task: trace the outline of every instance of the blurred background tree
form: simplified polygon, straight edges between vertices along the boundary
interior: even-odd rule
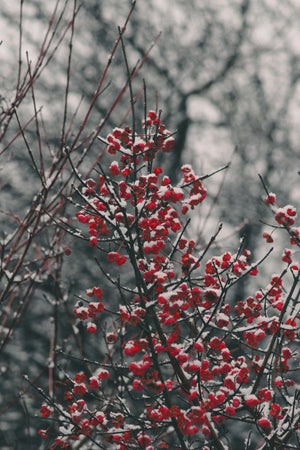
[[[205,174],[231,163],[229,169],[206,181],[213,210],[203,210],[195,230],[203,244],[209,237],[210,229],[220,220],[226,221],[225,236],[234,236],[218,244],[231,250],[239,237],[244,236],[246,246],[259,256],[262,251],[260,238],[264,226],[259,219],[267,214],[259,200],[263,191],[256,174],[261,174],[265,182],[282,202],[296,202],[298,193],[298,162],[300,135],[298,123],[300,99],[299,79],[300,71],[300,41],[298,21],[300,6],[297,1],[263,0],[259,2],[248,0],[189,0],[138,0],[124,38],[129,65],[132,69],[142,61],[143,66],[136,76],[133,84],[137,118],[143,117],[144,105],[143,82],[147,89],[147,109],[162,109],[162,116],[169,129],[176,131],[176,147],[172,157],[161,163],[174,182],[179,180],[181,163],[191,163],[196,171]],[[0,6],[1,56],[0,91],[1,151],[1,229],[4,240],[16,225],[15,217],[23,217],[34,199],[40,181],[33,169],[21,135],[10,144],[20,129],[13,111],[16,105],[19,119],[24,126],[33,116],[32,98],[29,94],[18,104],[14,93],[21,73],[25,73],[28,67],[27,58],[34,62],[38,56],[49,21],[56,7],[56,17],[62,16],[47,56],[53,55],[34,84],[36,100],[46,130],[42,132],[45,146],[55,150],[72,141],[85,115],[118,34],[118,28],[126,18],[131,2],[89,0],[81,3],[74,31],[67,117],[67,125],[72,124],[66,142],[62,142],[62,131],[71,28],[65,36],[61,35],[72,17],[73,2],[24,0],[17,2],[2,2]],[[37,448],[35,420],[32,416],[38,404],[32,397],[19,395],[28,388],[21,378],[25,372],[34,378],[40,375],[46,381],[50,330],[49,315],[53,315],[51,302],[44,298],[57,295],[56,278],[49,276],[33,291],[29,302],[2,353],[0,398],[1,410],[0,440],[9,448]],[[96,282],[100,274],[86,262],[94,256],[85,243],[75,242],[67,264],[61,265],[60,288],[72,312],[75,295]],[[85,131],[86,137],[99,125],[127,80],[123,56],[119,48],[112,63],[105,88],[97,100]],[[124,94],[101,130],[103,137],[127,117],[126,122],[130,122],[128,93]],[[81,169],[84,174],[92,167],[104,147],[95,143],[84,159]],[[37,131],[34,120],[26,128],[25,133],[34,155],[38,155]],[[69,332],[61,315],[59,342],[67,338]],[[83,143],[77,150],[78,159],[86,150]],[[22,44],[20,52],[20,19],[22,23]],[[239,295],[243,296],[246,286],[239,286]],[[52,158],[45,155],[46,166]],[[66,211],[66,218],[75,213]],[[2,324],[6,312],[2,309]],[[144,62],[145,53],[152,48]],[[72,340],[66,346],[72,347]]]

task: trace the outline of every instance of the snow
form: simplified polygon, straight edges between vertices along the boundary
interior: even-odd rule
[[[44,182],[46,190],[47,188],[48,190],[53,183],[57,176],[57,173],[54,171],[52,175],[46,178],[45,182]]]

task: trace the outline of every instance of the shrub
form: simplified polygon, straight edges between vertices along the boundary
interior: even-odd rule
[[[64,397],[60,403],[43,392],[44,402],[40,412],[47,423],[39,432],[42,438],[51,440],[51,448],[90,448],[139,449],[178,448],[182,449],[215,448],[219,449],[232,448],[238,426],[248,447],[255,444],[263,448],[297,448],[296,434],[299,416],[297,404],[297,346],[299,342],[299,266],[293,259],[293,252],[286,248],[282,258],[286,268],[246,299],[233,297],[234,287],[243,278],[257,277],[267,255],[253,263],[250,251],[241,247],[234,253],[226,252],[218,256],[207,257],[221,228],[214,233],[206,246],[201,248],[197,241],[189,239],[188,233],[192,212],[207,198],[203,178],[196,176],[190,164],[181,167],[182,179],[176,187],[172,185],[169,178],[156,163],[157,153],[171,153],[174,143],[172,133],[162,124],[160,114],[150,110],[142,125],[142,131],[138,134],[129,127],[115,128],[106,140],[107,150],[113,160],[106,171],[99,164],[96,177],[84,179],[76,172],[80,185],[74,190],[81,203],[76,218],[88,232],[90,246],[103,257],[96,261],[102,274],[111,284],[111,293],[103,295],[102,285],[90,287],[75,305],[74,312],[77,321],[82,323],[104,351],[104,358],[82,362],[82,371],[65,374]],[[279,228],[288,232],[291,245],[299,246],[299,228],[295,228],[296,209],[290,205],[278,207],[275,196],[267,192],[266,202],[272,209]]]

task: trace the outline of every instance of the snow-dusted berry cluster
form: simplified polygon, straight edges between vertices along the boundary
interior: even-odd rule
[[[42,404],[41,416],[57,420],[39,431],[43,439],[56,433],[50,448],[70,448],[78,441],[82,441],[83,448],[138,449],[154,450],[160,448],[181,449],[212,448],[225,449],[230,436],[224,437],[224,430],[229,421],[243,422],[254,431],[253,437],[265,442],[268,449],[287,444],[293,438],[299,416],[296,404],[294,359],[299,337],[299,313],[296,300],[299,289],[299,270],[293,265],[291,286],[284,287],[283,275],[274,275],[268,285],[247,298],[231,298],[231,289],[241,277],[258,275],[259,264],[251,263],[251,254],[247,249],[232,255],[229,251],[202,264],[206,248],[200,252],[195,242],[187,237],[187,215],[206,198],[206,190],[189,165],[181,167],[183,177],[179,185],[174,187],[161,168],[154,166],[157,153],[172,151],[174,139],[155,112],[151,111],[143,124],[144,132],[137,137],[129,127],[115,129],[108,137],[108,153],[117,156],[107,172],[103,171],[98,178],[83,181],[82,197],[85,203],[77,215],[78,221],[88,227],[90,245],[104,254],[103,273],[108,263],[121,274],[120,278],[107,275],[120,302],[113,312],[115,318],[112,329],[104,334],[100,319],[111,312],[111,301],[103,295],[104,288],[96,286],[90,289],[74,309],[75,318],[86,325],[88,331],[103,337],[108,351],[94,372],[69,374],[64,403]],[[294,225],[295,211],[291,206],[278,210],[275,219],[287,227]],[[132,274],[131,286],[122,286],[122,274]],[[296,244],[297,228],[291,230]]]

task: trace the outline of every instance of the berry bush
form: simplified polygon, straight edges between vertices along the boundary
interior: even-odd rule
[[[78,204],[76,218],[95,254],[100,273],[98,286],[83,286],[87,289],[74,306],[74,317],[101,349],[103,356],[79,360],[79,371],[72,373],[61,370],[63,396],[59,399],[40,389],[44,401],[41,407],[42,426],[39,432],[47,448],[82,449],[213,449],[233,448],[237,437],[249,448],[272,449],[299,448],[299,392],[297,385],[299,358],[299,268],[294,250],[284,248],[279,272],[263,283],[260,277],[261,269],[272,256],[266,255],[258,261],[252,261],[250,252],[241,245],[234,253],[228,252],[214,256],[214,243],[221,229],[221,224],[205,246],[189,238],[189,230],[195,212],[206,197],[205,178],[197,176],[190,165],[181,166],[182,179],[175,187],[156,162],[158,153],[170,154],[174,145],[174,137],[162,123],[160,114],[150,110],[137,133],[134,127],[115,128],[104,140],[110,161],[106,170],[99,164],[90,178],[84,178],[74,169],[78,181],[72,200]],[[299,249],[300,227],[296,228],[296,209],[290,205],[281,207],[265,185],[265,203],[274,213],[274,223],[263,237],[270,243],[274,241],[278,248],[286,238],[293,249]],[[238,298],[238,282],[246,277],[253,292],[248,298]],[[112,287],[106,294],[101,282],[104,278]],[[69,163],[73,168],[72,155],[68,154]]]
[[[173,152],[176,136],[164,126],[157,111],[147,112],[146,83],[133,96],[132,86],[158,37],[130,71],[123,38],[136,2],[131,1],[131,8],[107,59],[83,115],[79,107],[74,109],[72,73],[78,70],[72,59],[75,23],[80,7],[77,1],[57,1],[46,25],[38,54],[33,58],[23,52],[23,7],[26,2],[20,1],[17,82],[11,99],[1,98],[0,125],[1,154],[8,186],[19,178],[19,190],[12,187],[12,200],[26,193],[19,212],[13,200],[1,207],[2,221],[0,277],[0,338],[2,398],[0,444],[12,448],[37,448],[32,429],[42,449],[174,450],[223,449],[299,449],[299,321],[300,273],[297,259],[300,243],[300,228],[297,224],[297,211],[293,205],[280,203],[261,178],[265,205],[273,213],[273,222],[267,225],[263,234],[264,244],[274,246],[256,261],[242,243],[232,252],[219,250],[222,224],[217,224],[206,242],[198,237],[193,224],[202,213],[201,205],[207,201],[205,181],[211,175],[197,176],[191,165],[181,166],[181,180],[174,186],[160,163]],[[59,131],[51,140],[39,106],[40,80],[48,91],[57,50],[67,49],[65,89],[61,99],[57,121]],[[83,249],[81,268],[89,267],[97,274],[97,283],[84,285],[85,275],[75,280],[85,293],[72,290],[72,269],[64,267]],[[114,62],[119,65],[118,52],[120,48],[127,74],[124,85],[119,84],[108,107],[104,95],[111,84],[108,75]],[[132,126],[117,127],[103,140],[104,127],[116,123],[113,114],[117,106],[121,125],[131,110]],[[139,127],[135,116],[143,91],[145,95],[144,120]],[[234,64],[239,44],[222,73],[203,86],[213,85]],[[21,138],[19,177],[10,164],[20,156],[14,145]],[[39,427],[32,415],[37,391],[40,408]],[[26,388],[20,381],[30,351]],[[130,92],[130,109],[123,109],[124,93]],[[30,178],[23,177],[29,159],[31,163]],[[76,296],[70,312],[69,292]],[[17,431],[7,432],[12,422]],[[73,204],[76,210],[72,218],[69,214]],[[22,414],[13,407],[22,404]],[[4,396],[9,389],[15,396]],[[269,275],[271,266],[277,272]],[[98,154],[90,157],[91,150]]]

